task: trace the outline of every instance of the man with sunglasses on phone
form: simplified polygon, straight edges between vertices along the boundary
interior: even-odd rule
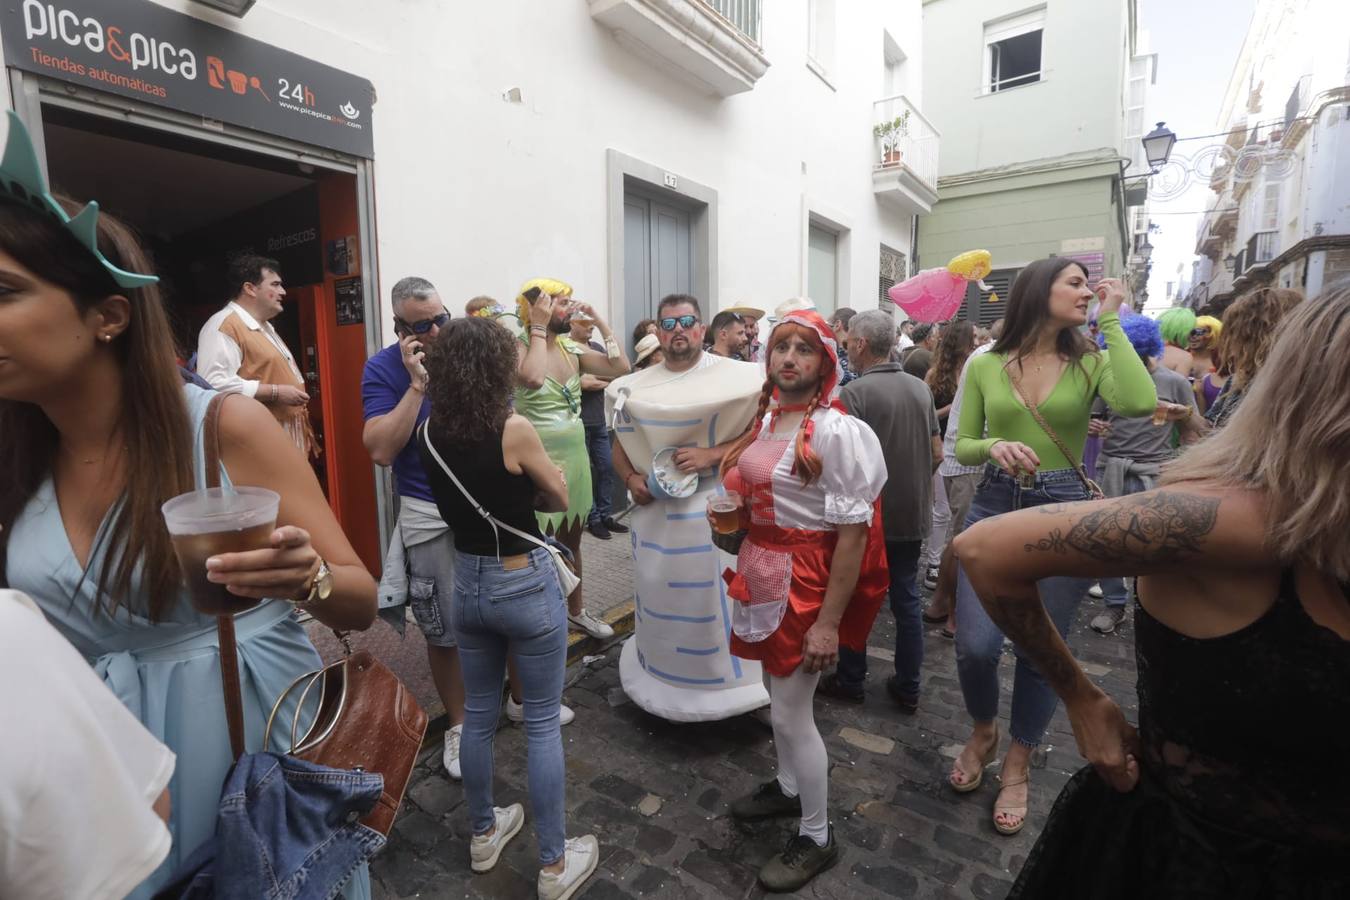
[[[379,593],[381,612],[401,633],[404,620],[404,603],[408,604],[425,638],[432,679],[450,722],[444,740],[443,762],[451,779],[460,779],[459,742],[464,716],[464,691],[456,643],[450,627],[450,605],[453,593],[453,536],[440,515],[413,436],[416,427],[429,416],[430,406],[425,397],[427,375],[423,363],[426,349],[451,318],[434,286],[424,278],[414,276],[399,280],[390,291],[397,342],[379,351],[365,362],[362,385],[364,423],[362,441],[375,464],[392,469],[395,489],[399,497],[399,515],[384,564]]]
[[[286,294],[276,260],[254,255],[242,255],[230,260],[227,273],[232,299],[203,325],[198,338],[197,373],[221,393],[242,393],[266,405],[297,446],[309,456],[318,456],[318,448],[307,410],[308,397],[303,378],[290,351],[269,321],[281,313]]]

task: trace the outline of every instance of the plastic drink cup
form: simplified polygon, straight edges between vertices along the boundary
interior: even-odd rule
[[[213,488],[182,494],[162,504],[162,512],[195,609],[206,615],[227,616],[246,611],[261,601],[229,593],[225,585],[208,581],[206,563],[209,558],[221,554],[269,548],[279,503],[279,495],[268,489],[244,486],[231,489]]]
[[[738,492],[728,491],[724,494],[710,496],[708,503],[708,507],[713,517],[715,530],[720,534],[733,534],[743,529],[742,522],[742,499]]]
[[[1169,407],[1165,404],[1161,404],[1156,407],[1151,420],[1152,425],[1156,427],[1161,426],[1167,422],[1167,418]]]

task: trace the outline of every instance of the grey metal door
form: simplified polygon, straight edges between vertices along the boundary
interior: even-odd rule
[[[693,267],[691,217],[687,211],[638,194],[628,193],[625,198],[624,240],[625,284],[624,312],[629,331],[641,319],[654,317],[659,298],[674,293],[691,293],[693,288]]]

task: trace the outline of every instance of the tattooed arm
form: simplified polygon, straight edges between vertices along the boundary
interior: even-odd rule
[[[1113,576],[1190,573],[1208,566],[1231,569],[1272,565],[1271,553],[1266,549],[1260,500],[1253,494],[1187,486],[1153,491],[1104,501],[1045,506],[984,520],[957,537],[954,549],[973,587],[994,622],[1036,666],[1065,703],[1082,753],[1116,789],[1128,790],[1137,779],[1136,738],[1115,704],[1086,677],[1053,625],[1037,595],[1036,581],[1056,575]]]

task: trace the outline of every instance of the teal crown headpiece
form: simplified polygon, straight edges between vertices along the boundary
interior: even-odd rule
[[[139,288],[158,282],[158,277],[125,271],[110,263],[98,249],[97,240],[98,203],[90,201],[73,219],[47,190],[29,134],[17,115],[7,109],[8,131],[3,157],[0,161],[0,191],[21,203],[52,216],[75,237],[77,241],[98,259],[119,286],[130,289]]]

